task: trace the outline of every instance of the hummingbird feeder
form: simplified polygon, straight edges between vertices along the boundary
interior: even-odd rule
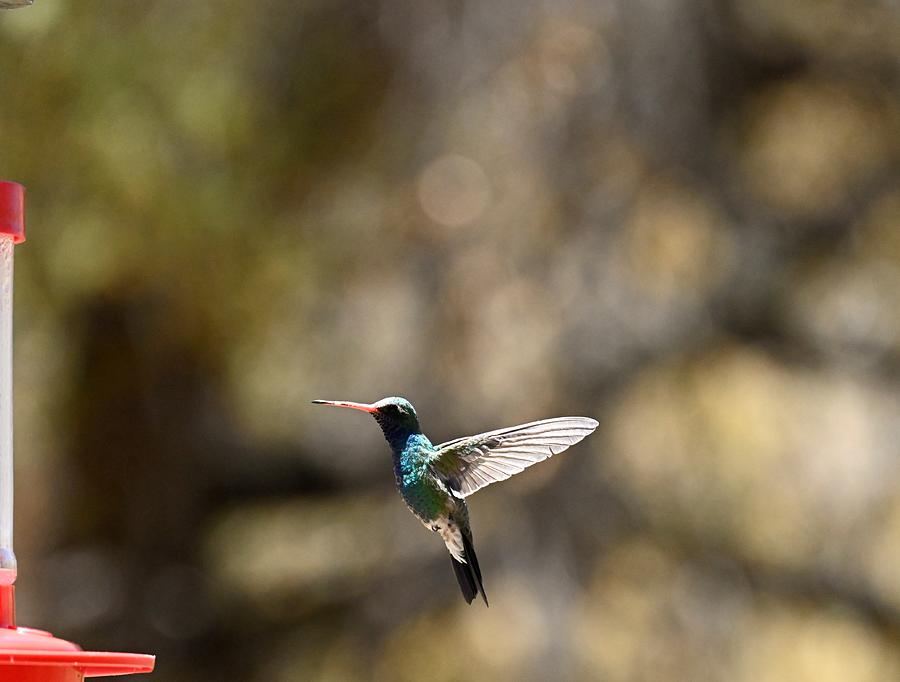
[[[17,575],[16,559],[13,549],[13,483],[12,322],[13,257],[14,245],[24,241],[24,187],[14,182],[0,181],[0,682],[80,682],[85,678],[152,672],[155,656],[142,654],[84,651],[75,644],[55,637],[46,631],[16,626],[14,585]]]

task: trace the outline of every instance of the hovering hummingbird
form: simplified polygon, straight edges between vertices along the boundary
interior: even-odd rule
[[[439,534],[450,552],[453,569],[465,600],[470,604],[479,591],[486,605],[488,604],[474,547],[465,498],[491,483],[504,480],[532,465],[564,450],[580,441],[594,431],[599,422],[588,417],[558,417],[495,430],[434,445],[422,432],[415,410],[410,402],[401,397],[389,397],[370,404],[342,401],[313,400],[314,403],[358,410],[371,414],[379,424],[392,450],[395,478],[400,493],[410,511],[430,530]]]

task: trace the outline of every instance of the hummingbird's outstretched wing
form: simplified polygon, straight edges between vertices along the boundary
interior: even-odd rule
[[[596,420],[585,417],[558,417],[500,429],[472,436],[455,439],[436,446],[438,451],[431,464],[433,470],[455,495],[463,498],[492,483],[506,479],[532,465],[561,452],[580,441],[594,431],[598,424]]]

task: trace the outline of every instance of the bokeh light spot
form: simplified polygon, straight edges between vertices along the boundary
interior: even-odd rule
[[[442,225],[453,227],[468,225],[480,217],[490,203],[491,195],[488,177],[482,167],[470,158],[455,154],[451,154],[436,159],[426,167],[419,178],[418,189],[418,197],[423,210],[429,218]]]

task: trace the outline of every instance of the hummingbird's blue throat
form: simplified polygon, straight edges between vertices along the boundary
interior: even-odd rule
[[[374,417],[381,428],[385,437],[393,451],[400,453],[405,449],[409,440],[410,436],[421,433],[417,423],[414,425],[401,423],[395,419],[380,413],[374,413]]]

